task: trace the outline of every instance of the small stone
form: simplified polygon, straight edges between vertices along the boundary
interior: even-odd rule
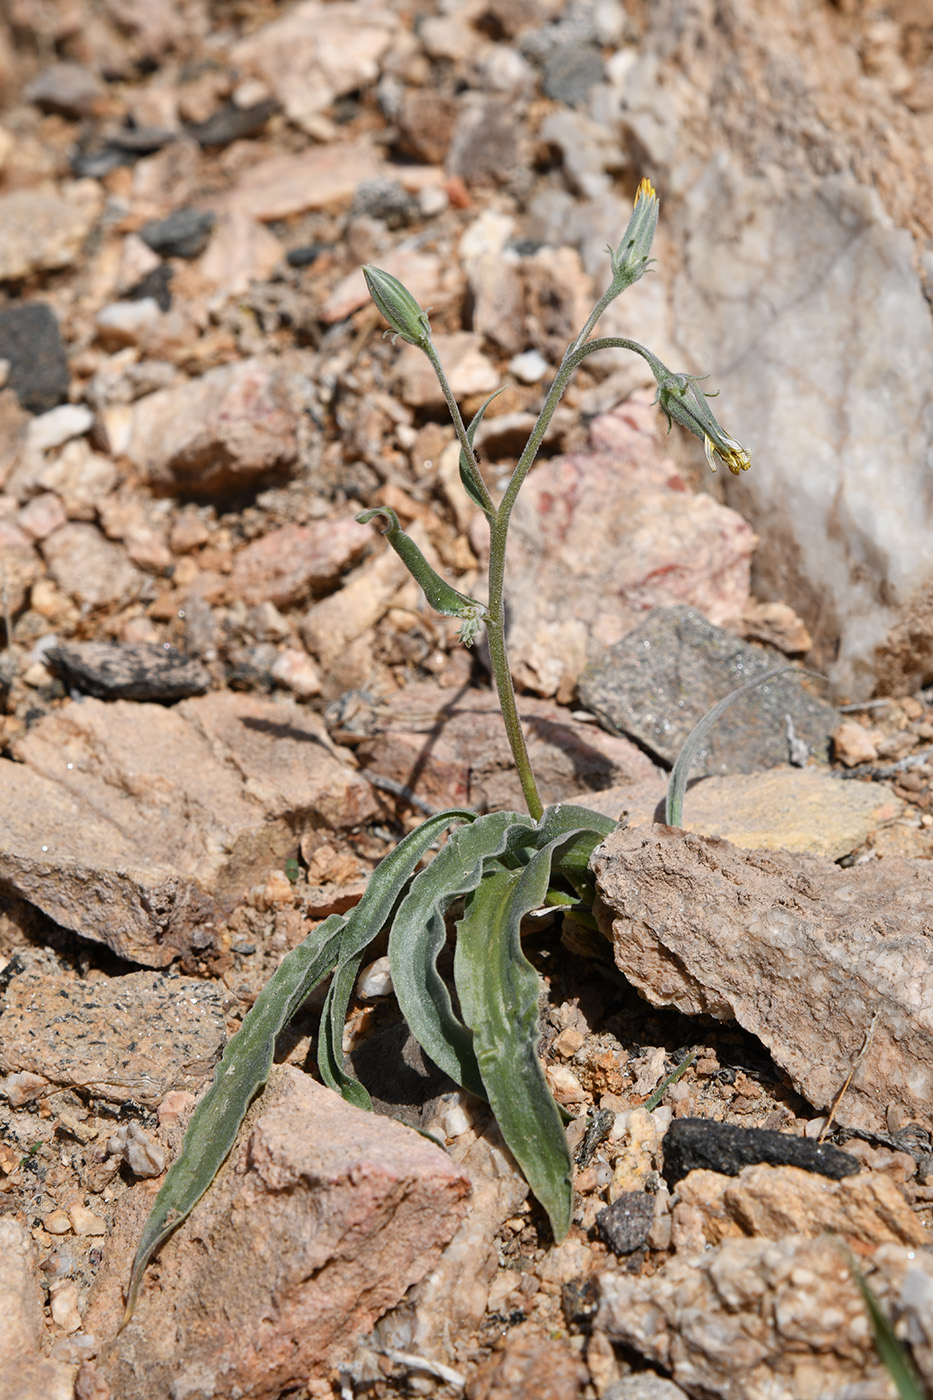
[[[195,1104],[195,1096],[188,1091],[180,1090],[172,1090],[165,1094],[158,1107],[157,1114],[160,1126],[164,1128],[171,1128],[179,1126],[189,1115]]]
[[[55,1235],[62,1235],[70,1232],[72,1228],[72,1223],[68,1215],[62,1210],[58,1209],[45,1216],[42,1221],[43,1228],[49,1233]]]
[[[393,988],[392,977],[388,957],[384,956],[370,963],[361,970],[356,985],[356,995],[365,1000],[373,999],[391,995]]]
[[[270,668],[269,675],[284,689],[304,699],[320,694],[322,690],[322,678],[318,668],[306,652],[297,648],[285,648],[277,657]]]
[[[584,1043],[585,1039],[584,1035],[573,1027],[566,1027],[556,1038],[552,1047],[554,1052],[564,1058],[572,1058]]]
[[[267,157],[249,168],[229,192],[215,202],[215,210],[244,210],[264,223],[280,220],[311,209],[319,209],[348,202],[361,182],[378,177],[382,172],[382,160],[373,146],[367,141],[343,142],[336,141],[298,154],[278,154]]]
[[[85,241],[95,224],[103,202],[102,191],[95,181],[83,180],[72,185],[64,196],[47,187],[18,190],[0,195],[0,281],[19,281],[34,272],[58,269],[72,265],[80,255]],[[22,313],[26,307],[12,309]],[[3,358],[10,358],[5,349]]]
[[[559,1103],[564,1105],[585,1102],[586,1094],[578,1078],[570,1068],[562,1065],[548,1065],[546,1069],[546,1076],[552,1092]]]
[[[533,384],[539,382],[550,369],[548,362],[538,350],[529,350],[513,356],[508,365],[509,370],[522,384]]]
[[[107,1148],[108,1153],[120,1156],[136,1177],[141,1178],[158,1177],[164,1171],[166,1162],[166,1153],[162,1145],[155,1141],[134,1121],[120,1127],[117,1132],[108,1139]]]
[[[89,69],[79,63],[63,61],[50,64],[42,69],[26,86],[23,96],[43,111],[56,113],[69,118],[76,119],[92,114],[106,92],[104,85]]]
[[[604,79],[603,61],[599,50],[593,44],[568,42],[555,46],[545,63],[542,85],[545,96],[574,108],[585,103],[592,88]]]
[[[34,540],[41,540],[66,523],[67,517],[61,501],[55,493],[47,492],[35,497],[17,513],[17,522],[22,530]]]
[[[137,300],[128,300],[111,303],[96,313],[94,321],[100,343],[110,350],[139,345],[149,337],[159,324],[163,313],[154,297],[144,297]]]
[[[75,1234],[81,1236],[101,1236],[107,1234],[108,1229],[106,1221],[85,1206],[76,1204],[68,1208],[68,1216]]]
[[[162,257],[177,257],[189,259],[199,256],[207,247],[215,221],[214,213],[183,206],[164,219],[147,221],[140,229],[140,237],[151,249]]]
[[[53,1322],[68,1334],[78,1331],[82,1325],[82,1321],[78,1306],[80,1296],[77,1284],[73,1280],[60,1279],[52,1282],[49,1287],[50,1303],[50,1310]],[[85,1233],[106,1233],[104,1230]]]
[[[46,303],[27,302],[21,305],[9,306],[0,312],[0,356],[9,363],[7,384],[15,393],[22,407],[31,413],[44,414],[67,398],[69,383],[69,372],[56,314]]]
[[[513,101],[498,94],[467,92],[460,98],[460,109],[451,140],[446,162],[448,174],[459,177],[468,185],[506,186],[529,167],[526,161],[525,140]]]
[[[455,397],[461,399],[488,394],[498,387],[498,376],[495,366],[482,350],[480,335],[463,331],[449,334],[436,334],[433,339]],[[444,401],[441,389],[428,361],[416,346],[406,344],[399,355],[395,371],[399,387],[399,395],[408,406],[420,409],[440,406]]]
[[[187,512],[176,518],[172,525],[169,536],[169,546],[174,554],[187,554],[202,547],[210,538],[210,531],[202,520],[197,516]]]
[[[755,602],[749,604],[742,612],[743,635],[748,639],[772,646],[784,653],[792,656],[804,654],[810,650],[813,644],[811,636],[806,626],[792,608],[781,602]]]
[[[76,522],[67,524],[43,540],[42,551],[52,577],[61,589],[82,604],[94,609],[126,602],[137,592],[140,585],[140,576],[120,547],[107,540],[93,525]]]
[[[655,1208],[655,1197],[646,1191],[621,1192],[611,1204],[596,1215],[596,1224],[602,1238],[616,1255],[629,1254],[646,1244],[653,1224]]]
[[[64,680],[69,688],[106,700],[128,700],[169,702],[204,693],[211,687],[210,675],[199,661],[185,656],[174,648],[136,643],[86,642],[51,648],[44,654],[50,669]]]
[[[879,755],[878,745],[883,742],[885,735],[880,731],[867,729],[855,720],[845,720],[835,730],[832,735],[833,753],[835,758],[847,767],[853,767],[860,764],[877,762]]]
[[[265,98],[255,103],[243,106],[236,102],[225,102],[203,122],[190,123],[187,130],[204,149],[222,148],[236,141],[246,139],[259,133],[278,109],[278,104],[273,100]]]
[[[308,593],[328,591],[336,585],[342,573],[359,559],[372,542],[372,530],[352,520],[342,519],[315,521],[307,525],[285,525],[248,544],[236,557],[230,583],[236,596],[249,604],[257,604],[267,600],[279,608],[295,603]]]
[[[70,441],[87,433],[93,425],[93,412],[84,404],[62,404],[43,413],[32,420],[27,431],[27,446],[33,453],[45,452],[64,445]]]
[[[10,1073],[0,1083],[0,1088],[5,1094],[12,1108],[19,1108],[41,1097],[50,1086],[50,1081],[42,1075],[26,1071]]]
[[[198,265],[198,271],[205,282],[217,288],[229,297],[241,295],[255,282],[265,282],[284,258],[284,246],[273,233],[243,210],[233,209],[221,213],[217,219],[210,242]]]

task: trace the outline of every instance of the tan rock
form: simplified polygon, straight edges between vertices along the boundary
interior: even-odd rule
[[[284,473],[294,465],[298,451],[297,434],[300,406],[293,398],[291,377],[273,363],[249,359],[211,370],[199,378],[146,396],[132,405],[123,451],[154,487],[166,492],[202,497],[244,488],[263,478]]]
[[[883,742],[884,736],[881,731],[869,729],[854,720],[845,720],[834,732],[832,736],[834,756],[848,768],[864,763],[874,763],[879,759],[878,745]]]
[[[422,307],[440,308],[449,301],[459,282],[454,270],[436,253],[404,247],[381,253],[377,260],[379,268],[398,278]],[[325,302],[320,312],[321,318],[327,325],[344,319],[372,301],[361,268],[356,268],[338,283]]]
[[[870,836],[900,818],[905,806],[885,783],[841,782],[824,769],[813,767],[802,769],[785,766],[753,774],[737,774],[705,778],[689,786],[684,804],[683,829],[699,834],[719,837],[744,850],[783,850],[823,856],[835,861],[863,846]],[[612,789],[593,795],[592,804],[604,814],[617,817],[624,809],[630,828],[664,820],[667,779],[657,779],[629,788]]]
[[[93,524],[71,521],[42,540],[42,552],[54,581],[63,592],[88,609],[102,608],[128,602],[138,592],[142,577],[130,562],[122,548],[106,539]]]
[[[228,193],[213,200],[211,205],[220,213],[226,210],[243,210],[262,222],[270,222],[312,209],[320,209],[348,202],[359,184],[383,174],[383,161],[373,146],[364,140],[342,142],[338,141],[315,147],[299,154],[283,154],[270,156],[252,165]]]
[[[879,1172],[865,1172],[836,1181],[790,1166],[759,1165],[745,1168],[735,1178],[704,1170],[694,1170],[679,1182],[673,1210],[673,1228],[683,1236],[678,1217],[685,1211],[695,1212],[702,1222],[702,1236],[696,1247],[719,1244],[724,1238],[746,1236],[778,1240],[789,1234],[816,1238],[829,1231],[861,1255],[880,1244],[926,1246],[930,1236],[891,1177]]]
[[[18,281],[36,272],[68,267],[75,262],[102,209],[103,191],[95,180],[83,180],[72,183],[62,194],[50,185],[34,189],[15,190],[0,197],[0,281]]]
[[[249,289],[250,284],[267,280],[282,260],[285,250],[280,240],[242,209],[230,209],[220,213],[212,231],[210,245],[198,261],[197,268],[204,281],[230,297],[240,296]]]
[[[600,927],[613,940],[617,965],[651,1003],[736,1021],[759,1038],[805,1097],[817,1108],[829,1108],[852,1076],[835,1114],[842,1125],[885,1131],[887,1106],[899,1105],[909,1120],[929,1125],[933,1073],[933,867],[929,862],[890,858],[845,869],[816,856],[740,851],[726,842],[660,826],[615,831],[594,853]]]
[[[352,1350],[356,1337],[432,1268],[465,1213],[468,1178],[444,1153],[399,1123],[359,1111],[293,1068],[274,1069],[268,1090],[252,1109],[239,1142],[214,1185],[179,1231],[161,1248],[158,1268],[147,1275],[132,1323],[116,1337],[129,1263],[152,1195],[140,1187],[118,1223],[89,1305],[85,1327],[106,1341],[96,1366],[122,1400],[155,1400],[174,1388],[201,1386],[207,1374],[216,1400],[247,1394],[266,1400],[327,1371]]]
[[[26,1227],[10,1216],[0,1217],[0,1314],[3,1318],[3,1326],[0,1330],[0,1400],[72,1400],[75,1368],[60,1361],[48,1359],[41,1354],[45,1333],[34,1246]]]
[[[386,549],[355,572],[337,593],[312,606],[302,623],[301,636],[306,645],[328,671],[339,662],[349,645],[361,638],[385,615],[395,596],[411,577],[394,551]],[[416,539],[418,531],[413,531],[411,536]]]
[[[789,1235],[779,1240],[730,1239],[711,1249],[677,1255],[651,1279],[604,1273],[599,1278],[601,1303],[593,1326],[662,1367],[688,1392],[728,1400],[817,1400],[828,1395],[889,1393],[890,1379],[877,1354],[869,1319],[845,1254],[833,1241]],[[882,1307],[918,1341],[913,1351],[923,1377],[933,1379],[928,1300],[933,1283],[933,1262],[927,1252],[890,1244],[876,1249],[871,1265],[860,1262]]]
[[[348,765],[343,754],[332,749],[321,719],[293,703],[225,693],[203,696],[171,708],[125,701],[106,703],[90,699],[61,708],[20,737],[16,763],[0,759],[0,873],[15,891],[62,924],[148,966],[164,966],[195,937],[202,939],[218,908],[231,909],[259,879],[292,855],[305,831],[340,830],[360,824],[379,809],[371,788]]]
[[[481,350],[482,337],[472,332],[461,331],[450,334],[438,334],[433,337],[436,349],[455,397],[459,400],[479,395],[486,396],[500,386],[497,369]],[[399,395],[407,405],[417,408],[438,407],[445,402],[435,373],[421,350],[406,343],[399,354],[396,372]]]
[[[812,646],[812,638],[801,618],[786,604],[779,602],[752,602],[742,611],[742,630],[745,638],[773,646],[789,655],[798,655],[808,652]]]
[[[307,525],[285,525],[251,542],[236,556],[231,581],[232,594],[248,604],[257,604],[268,600],[278,607],[284,607],[297,601],[310,591],[323,592],[335,586],[344,570],[359,559],[373,541],[372,530],[350,518],[314,521]]]
[[[577,1400],[588,1378],[587,1368],[565,1338],[543,1337],[536,1327],[529,1325],[509,1331],[503,1351],[488,1360],[469,1382],[466,1392],[468,1400],[523,1400],[532,1394],[539,1400]]]
[[[32,585],[38,578],[41,572],[41,561],[30,536],[10,517],[0,517],[0,585],[4,593],[5,604],[11,616],[20,611]]]

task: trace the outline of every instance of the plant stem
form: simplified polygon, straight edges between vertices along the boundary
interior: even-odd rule
[[[491,521],[497,512],[484,480],[478,469],[474,452],[469,440],[457,402],[454,396],[432,341],[428,339],[426,344],[422,347],[434,369],[444,396],[466,465],[466,470],[487,516]]]

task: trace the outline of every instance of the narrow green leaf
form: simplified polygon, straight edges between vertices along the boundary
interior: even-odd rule
[[[473,1033],[473,1047],[488,1098],[506,1142],[549,1217],[555,1239],[561,1241],[569,1229],[572,1210],[571,1163],[559,1110],[550,1092],[537,1051],[540,1038],[539,1004],[542,983],[521,949],[520,930],[522,917],[542,903],[548,886],[554,842],[533,854],[524,869],[498,871],[487,876],[467,901],[465,916],[458,922],[454,975],[464,1021]]]
[[[795,666],[783,666],[774,669],[741,685],[710,708],[693,729],[684,744],[671,771],[666,798],[665,821],[668,826],[682,827],[684,797],[691,768],[699,750],[707,736],[722,714],[734,701],[752,689],[789,671],[801,671]]]
[[[239,1030],[228,1042],[211,1085],[194,1110],[179,1156],[173,1163],[148,1218],[133,1262],[123,1326],[131,1317],[144,1271],[157,1248],[185,1219],[209,1187],[231,1149],[250,1102],[267,1079],[272,1061],[276,1037],[315,987],[332,971],[345,921],[344,916],[332,915],[285,957],[248,1012]]]
[[[349,1002],[365,950],[385,926],[402,891],[417,863],[445,828],[458,820],[471,824],[462,829],[468,831],[477,820],[476,814],[466,809],[447,809],[432,816],[411,832],[380,863],[374,872],[360,901],[347,917],[339,939],[336,968],[324,1007],[319,1035],[318,1058],[321,1074],[326,1084],[358,1107],[371,1108],[370,1096],[362,1085],[344,1069],[342,1038]],[[423,874],[427,874],[445,852],[441,851]]]
[[[453,1009],[450,994],[437,968],[437,960],[446,940],[445,912],[454,899],[474,891],[492,862],[513,867],[523,863],[519,855],[535,843],[535,827],[530,817],[505,811],[478,817],[471,826],[458,828],[428,867],[417,875],[396,913],[390,935],[388,952],[396,998],[411,1030],[427,1055],[450,1077],[474,1094],[485,1098],[485,1091],[473,1051],[471,1035]]]
[[[487,507],[483,500],[479,495],[471,479],[470,472],[478,470],[475,464],[470,462],[462,448],[459,459],[459,470],[461,482],[471,501],[486,513]],[[472,449],[476,431],[480,424],[490,403],[504,391],[504,385],[489,396],[476,412],[466,430],[467,439]]]

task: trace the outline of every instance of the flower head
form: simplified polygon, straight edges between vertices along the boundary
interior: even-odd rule
[[[657,194],[649,180],[644,178],[639,185],[632,214],[624,235],[615,253],[611,253],[614,282],[619,293],[640,278],[648,268],[650,250],[658,220],[659,202]]]
[[[703,439],[706,457],[711,469],[716,470],[716,457],[723,461],[735,475],[751,466],[751,455],[733,438],[724,431],[709,408],[707,400],[711,396],[696,388],[696,376],[669,373],[658,379],[658,390],[656,400],[667,418],[669,427],[674,419]]]
[[[393,275],[372,265],[364,265],[362,269],[370,295],[373,301],[390,326],[395,338],[400,337],[409,343],[423,348],[430,339],[430,327],[427,315],[404,285]]]

